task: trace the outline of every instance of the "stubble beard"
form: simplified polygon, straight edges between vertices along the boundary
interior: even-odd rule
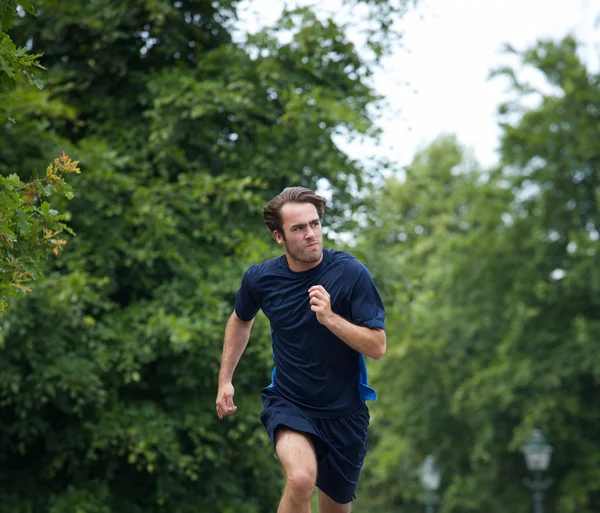
[[[302,249],[296,248],[292,249],[289,245],[286,244],[287,249],[291,257],[295,260],[302,263],[306,264],[310,264],[316,262],[321,258],[322,254],[322,247],[320,243],[316,243],[318,244],[318,250],[314,255],[306,255]]]

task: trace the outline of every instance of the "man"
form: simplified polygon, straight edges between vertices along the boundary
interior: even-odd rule
[[[283,468],[286,486],[277,513],[310,513],[312,493],[315,485],[319,488],[319,513],[348,513],[366,452],[369,411],[364,401],[377,399],[375,392],[368,386],[364,355],[378,359],[385,353],[384,306],[367,268],[348,253],[323,248],[321,222],[325,209],[325,200],[310,190],[299,186],[285,189],[264,208],[264,222],[284,251],[284,255],[250,267],[245,274],[236,297],[235,308],[226,326],[216,405],[219,419],[235,412],[233,373],[247,345],[254,317],[260,308],[270,321],[275,368],[272,375],[272,383],[260,392],[264,407],[260,417]]]

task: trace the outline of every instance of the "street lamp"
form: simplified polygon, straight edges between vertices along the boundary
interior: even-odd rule
[[[438,501],[435,493],[439,487],[441,479],[441,474],[433,456],[428,454],[419,470],[421,483],[427,493],[424,502],[426,509],[426,513],[435,513],[435,506],[437,505]]]
[[[549,488],[552,483],[552,479],[548,478],[543,479],[542,474],[547,471],[550,463],[553,449],[551,445],[547,443],[542,433],[539,429],[535,429],[529,441],[522,448],[526,462],[527,468],[534,474],[534,479],[528,478],[524,480],[525,485],[532,491],[534,513],[543,513],[543,507],[544,491]]]

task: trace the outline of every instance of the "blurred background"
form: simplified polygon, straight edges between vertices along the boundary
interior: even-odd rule
[[[369,267],[386,305],[388,350],[383,360],[368,362],[370,378],[380,398],[372,403],[369,447],[353,510],[365,513],[598,513],[600,509],[600,63],[600,5],[590,0],[334,0],[286,2],[275,0],[30,0],[0,1],[0,513],[271,513],[277,508],[282,486],[279,466],[259,419],[259,391],[270,382],[272,363],[268,320],[260,313],[234,379],[238,412],[219,422],[214,405],[224,330],[242,275],[249,265],[281,253],[262,223],[262,207],[288,184],[315,188],[328,199],[326,245],[351,252]]]

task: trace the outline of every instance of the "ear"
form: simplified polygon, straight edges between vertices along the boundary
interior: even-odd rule
[[[284,242],[282,235],[276,229],[273,233],[273,236],[278,244],[283,246]]]

